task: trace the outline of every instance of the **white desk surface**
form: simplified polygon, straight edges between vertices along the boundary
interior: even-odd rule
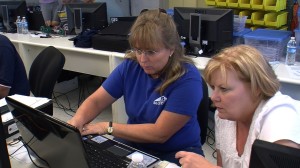
[[[98,76],[107,77],[115,67],[119,65],[123,61],[124,53],[113,52],[109,51],[96,50],[92,48],[80,48],[74,47],[73,42],[68,40],[71,37],[58,37],[46,38],[32,37],[32,35],[14,34],[3,34],[6,36],[13,42],[21,56],[25,66],[27,73],[28,73],[32,62],[38,53],[47,46],[51,45],[59,49],[66,57],[66,61],[64,69],[87,74]],[[300,78],[294,79],[296,78],[291,77],[289,73],[285,64],[281,62],[273,66],[273,67],[278,78],[282,85],[281,91],[285,94],[287,94],[296,99],[300,100]],[[112,107],[114,121],[126,121],[127,118],[122,116],[118,115],[117,111],[120,111],[124,112],[124,105],[122,100],[116,103]],[[203,71],[209,59],[205,57],[196,57],[198,58],[193,58],[199,71]],[[299,61],[296,65],[300,66]]]
[[[6,36],[14,43],[20,43],[35,46],[46,47],[50,45],[62,50],[68,50],[70,51],[83,53],[100,55],[105,56],[109,56],[113,55],[115,57],[123,59],[124,55],[124,53],[112,52],[110,51],[96,50],[92,48],[80,48],[74,47],[73,42],[68,40],[71,37],[59,37],[59,36],[51,38],[43,38],[33,37],[29,35],[17,34],[3,34]],[[286,68],[286,65],[284,63],[280,62],[276,68],[274,68],[275,72],[277,75],[280,82],[295,84],[300,85],[300,79],[296,79],[290,78]],[[209,58],[203,57],[198,57],[193,59],[196,63],[196,65],[199,70],[203,70],[209,60]],[[297,64],[300,66],[300,63]]]

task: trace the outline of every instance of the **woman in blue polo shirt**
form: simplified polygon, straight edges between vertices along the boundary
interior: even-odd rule
[[[173,19],[165,13],[155,10],[150,10],[140,14],[133,26],[130,33],[129,42],[132,49],[126,53],[125,59],[110,75],[100,88],[83,102],[77,111],[75,116],[68,122],[81,130],[82,135],[93,134],[103,134],[110,133],[116,138],[128,141],[136,147],[159,157],[163,160],[178,163],[175,157],[176,151],[183,150],[193,151],[203,155],[200,142],[200,130],[197,118],[197,109],[202,97],[201,75],[191,59],[183,55],[184,51],[180,44],[180,39]],[[126,112],[128,116],[128,124],[105,122],[101,122],[94,124],[89,123],[103,110],[122,96],[124,97]]]

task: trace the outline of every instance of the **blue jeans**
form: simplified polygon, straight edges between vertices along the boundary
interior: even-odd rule
[[[127,141],[123,139],[118,138],[114,138],[114,140],[115,140],[130,146],[147,153],[157,157],[163,160],[180,165],[179,162],[179,160],[175,158],[175,154],[180,151],[166,152],[161,152],[150,150],[143,148],[142,148],[137,144],[133,142]],[[198,154],[204,156],[204,155],[203,151],[201,147],[190,147],[179,150],[182,151],[193,152]]]

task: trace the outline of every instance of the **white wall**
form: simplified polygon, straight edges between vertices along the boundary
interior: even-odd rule
[[[95,2],[106,2],[107,6],[108,21],[109,19],[110,21],[110,17],[115,17],[126,16],[130,16],[130,0],[95,0]]]
[[[139,15],[140,11],[143,9],[156,9],[160,8],[160,3],[159,1],[161,0],[131,0],[131,7],[132,15],[135,16]]]

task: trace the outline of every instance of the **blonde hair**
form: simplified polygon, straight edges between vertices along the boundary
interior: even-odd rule
[[[264,99],[265,100],[271,97],[279,90],[280,84],[275,73],[270,65],[263,56],[258,50],[250,46],[246,45],[236,45],[238,46],[228,47],[223,50],[218,54],[211,58],[206,67],[204,71],[204,78],[209,85],[213,77],[211,74],[217,70],[220,70],[225,80],[227,80],[226,73],[229,71],[233,71],[237,73],[240,80],[246,83],[249,83],[250,85],[252,95],[254,98],[258,90],[258,94],[259,92],[258,99],[260,100]]]
[[[188,63],[195,64],[189,57],[184,56],[184,52],[183,48],[180,44],[180,38],[178,34],[176,26],[171,16],[164,13],[157,9],[158,10],[149,10],[144,12],[140,14],[131,29],[129,39],[128,38],[131,48],[137,48],[147,50],[155,50],[164,47],[164,48],[174,50],[174,53],[170,57],[168,62],[160,73],[160,77],[163,81],[161,86],[156,89],[160,94],[163,94],[163,91],[172,83],[185,74],[186,71],[183,65],[184,63]],[[135,52],[127,51],[125,58],[130,59],[137,61],[136,57]]]

